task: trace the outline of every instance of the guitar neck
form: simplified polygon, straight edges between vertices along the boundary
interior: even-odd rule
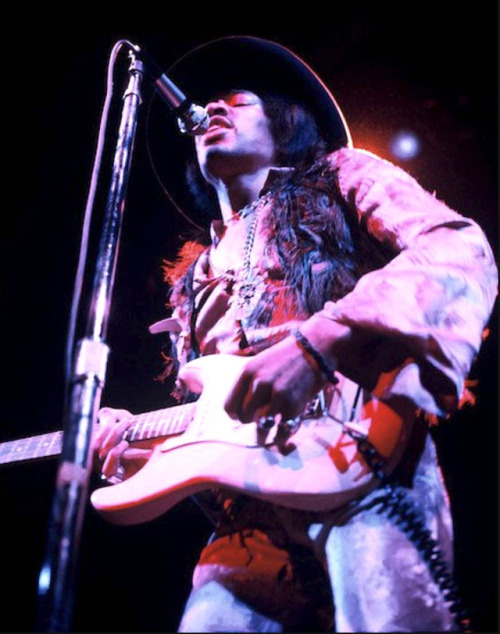
[[[61,453],[63,432],[57,431],[49,433],[0,443],[0,464],[5,464],[53,456]]]
[[[138,414],[133,417],[134,422],[128,429],[125,438],[130,442],[164,437],[184,432],[188,427],[194,416],[196,404],[194,402],[165,409]]]
[[[159,438],[181,433],[186,430],[194,415],[195,403],[191,403],[160,410],[133,415],[133,423],[127,431],[126,438],[129,442]],[[62,450],[63,436],[62,430],[0,443],[0,464],[4,464],[50,457],[60,454]]]

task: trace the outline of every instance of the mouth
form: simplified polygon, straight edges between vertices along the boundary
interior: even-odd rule
[[[230,129],[234,127],[232,123],[228,118],[219,115],[215,115],[210,118],[210,123],[208,128],[205,134],[205,136],[213,132],[217,131],[221,129]]]

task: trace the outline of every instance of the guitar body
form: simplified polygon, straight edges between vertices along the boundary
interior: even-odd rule
[[[220,487],[293,508],[314,511],[333,509],[370,490],[377,483],[358,452],[356,443],[345,431],[343,424],[327,416],[304,418],[295,433],[284,433],[276,424],[271,430],[262,430],[254,423],[242,424],[229,418],[223,408],[225,397],[246,361],[242,357],[216,355],[194,360],[182,371],[190,388],[201,392],[193,420],[183,434],[174,436],[155,446],[151,457],[141,470],[123,482],[95,490],[91,497],[92,505],[111,523],[124,525],[141,523],[154,519],[190,495],[207,489]],[[400,457],[402,442],[407,434],[403,419],[385,404],[371,400],[360,423],[370,440],[387,459],[390,471]]]

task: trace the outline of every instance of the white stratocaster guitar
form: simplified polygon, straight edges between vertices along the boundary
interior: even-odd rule
[[[183,377],[190,389],[201,394],[197,402],[134,416],[126,437],[130,443],[158,438],[151,456],[143,468],[125,481],[93,490],[91,504],[111,523],[126,525],[143,523],[159,516],[187,497],[203,490],[221,487],[297,509],[317,511],[335,508],[375,486],[375,480],[357,449],[356,442],[348,435],[342,422],[326,415],[303,415],[297,429],[285,430],[277,425],[267,430],[260,429],[256,423],[243,424],[228,417],[223,407],[226,394],[245,363],[244,357],[213,355],[192,361],[183,368]],[[388,470],[393,468],[399,459],[406,431],[402,418],[381,401],[373,400],[363,409],[363,418],[357,426],[367,434],[369,440],[387,460]],[[62,431],[0,443],[0,464],[58,455],[62,449]]]

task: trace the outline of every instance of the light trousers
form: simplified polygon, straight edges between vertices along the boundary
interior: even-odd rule
[[[384,507],[384,490],[377,489],[364,498],[342,509],[326,513],[308,513],[287,509],[249,498],[237,498],[225,521],[202,552],[193,576],[193,586],[179,628],[179,632],[291,632],[310,631],[365,632],[439,632],[457,630],[455,619],[419,548]],[[448,500],[432,441],[429,436],[409,486],[401,487],[406,497],[419,512],[424,524],[437,543],[450,569],[452,565],[452,525]]]

